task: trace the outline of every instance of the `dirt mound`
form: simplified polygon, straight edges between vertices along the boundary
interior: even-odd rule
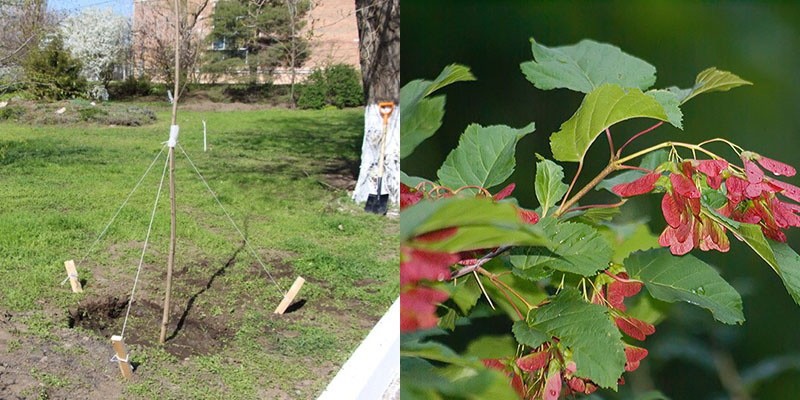
[[[167,339],[163,349],[179,358],[217,353],[223,348],[224,344],[235,333],[223,319],[203,318],[199,319],[191,318],[185,309],[173,307],[170,326],[167,331]],[[106,297],[98,299],[87,299],[68,311],[67,324],[69,328],[81,328],[98,333],[101,336],[109,338],[113,335],[120,334],[128,303],[128,298]],[[144,300],[134,302],[131,309],[125,337],[127,343],[148,346],[159,346],[158,340],[162,316],[162,305]]]

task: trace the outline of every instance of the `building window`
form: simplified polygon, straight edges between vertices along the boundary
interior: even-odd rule
[[[216,40],[212,42],[212,50],[219,51],[227,50],[226,49],[226,42],[225,38],[224,38],[220,40]]]

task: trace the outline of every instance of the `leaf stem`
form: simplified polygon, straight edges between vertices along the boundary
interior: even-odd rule
[[[634,135],[623,144],[618,150],[616,154],[616,158],[620,158],[623,149],[636,139],[650,132],[664,124],[664,121],[660,121],[649,128],[648,128]]]
[[[617,170],[618,162],[610,162],[602,171],[585,186],[570,199],[564,202],[555,213],[556,218],[562,215],[576,203],[595,186],[601,182],[606,177],[613,172]]]
[[[611,161],[613,161],[615,157],[615,151],[614,144],[610,130],[610,128],[606,128],[605,131],[607,138],[609,146],[610,152],[610,157]]]
[[[491,281],[497,285],[498,289],[504,288],[507,290],[524,303],[528,310],[535,308],[535,307],[526,301],[526,299],[507,284],[499,280],[500,274],[494,274],[482,268],[478,268],[477,271],[483,275],[487,276]]]
[[[667,141],[650,147],[619,159],[614,162],[619,165],[649,153],[655,150],[667,147],[680,147],[698,151],[703,153],[715,159],[719,159],[723,158],[716,154],[705,149],[698,145],[680,142]]]
[[[619,207],[626,203],[628,199],[624,199],[619,202],[611,204],[597,204],[589,205],[574,207],[568,210],[564,214],[571,212],[594,208],[614,208]]]
[[[561,205],[556,213],[556,217],[562,215],[558,212],[564,208],[564,205],[569,197],[573,189],[582,170],[583,164],[583,160],[581,160],[578,165],[578,167],[565,195],[564,196]],[[547,210],[542,210],[542,217],[546,217]]]

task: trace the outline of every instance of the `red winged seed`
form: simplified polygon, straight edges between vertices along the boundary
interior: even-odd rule
[[[710,187],[716,190],[721,186],[722,179],[721,172],[728,168],[728,162],[722,159],[718,159],[716,160],[704,160],[699,162],[697,170],[701,172],[707,176],[707,181]]]
[[[423,197],[423,192],[417,190],[406,185],[401,183],[400,188],[400,209],[402,210],[410,206],[415,204],[420,201]]]
[[[648,354],[647,350],[639,347],[626,345],[624,349],[625,354],[626,358],[625,370],[629,372],[634,371],[640,365],[640,361],[645,358]]]
[[[522,370],[528,372],[533,372],[542,368],[548,363],[550,354],[546,351],[540,351],[518,358],[516,361],[517,366]]]
[[[508,185],[493,196],[493,199],[497,201],[497,200],[501,200],[507,197],[512,193],[515,188],[515,183],[511,183]]]
[[[404,248],[402,251],[404,258],[400,266],[400,281],[401,287],[408,284],[412,284],[422,280],[437,281],[449,276],[450,271],[449,267],[459,261],[458,255],[446,253]]]
[[[788,198],[797,202],[800,202],[800,188],[791,184],[771,179],[767,181],[771,184],[779,188],[780,188],[780,193]]]
[[[743,159],[747,180],[751,183],[759,183],[763,181],[764,175],[763,171],[758,167],[755,163],[748,159]]]
[[[666,192],[661,203],[662,212],[667,223],[672,227],[678,227],[681,223],[681,219],[680,217],[682,210],[679,204],[675,200],[673,196]]]
[[[574,391],[578,393],[584,393],[586,387],[585,383],[583,379],[576,377],[572,377],[568,382],[568,386]]]
[[[796,175],[796,169],[789,165],[763,156],[759,156],[756,160],[760,166],[776,175],[781,176],[781,175],[789,177]]]
[[[523,222],[530,224],[536,224],[539,220],[539,215],[535,211],[519,208],[517,210],[517,215],[521,218]]]
[[[425,287],[417,287],[401,293],[400,298],[401,305],[400,316],[400,326],[401,332],[406,332],[435,327],[439,318],[435,315],[436,304],[445,301],[449,296],[447,292]]]
[[[558,400],[559,396],[561,392],[562,384],[562,380],[560,372],[556,372],[555,374],[548,378],[545,387],[544,400]]]
[[[417,236],[413,239],[422,242],[434,242],[443,240],[455,235],[458,229],[457,227],[450,227],[433,231]]]
[[[693,181],[686,176],[682,174],[676,174],[674,173],[670,175],[670,181],[675,192],[684,197],[696,199],[700,199],[700,193]]]
[[[643,321],[630,317],[615,317],[615,325],[623,332],[633,338],[642,341],[646,339],[646,336],[653,334],[655,330],[654,326]]]
[[[633,181],[616,185],[611,190],[616,194],[622,197],[630,197],[648,193],[654,189],[656,181],[662,176],[658,173],[649,173]]]

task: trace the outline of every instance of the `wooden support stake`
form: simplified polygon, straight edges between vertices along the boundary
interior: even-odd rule
[[[128,353],[122,337],[115,335],[111,337],[111,339],[113,348],[115,352],[116,358],[118,362],[120,370],[124,378],[129,379],[133,376],[133,371],[130,363],[128,360]]]
[[[73,260],[69,260],[64,262],[69,281],[73,292],[76,293],[81,293],[83,292],[81,283],[78,279],[78,275],[76,267]]]
[[[303,277],[298,277],[288,291],[281,302],[275,310],[274,313],[277,314],[283,314],[286,310],[292,303],[302,287],[305,281]]]

